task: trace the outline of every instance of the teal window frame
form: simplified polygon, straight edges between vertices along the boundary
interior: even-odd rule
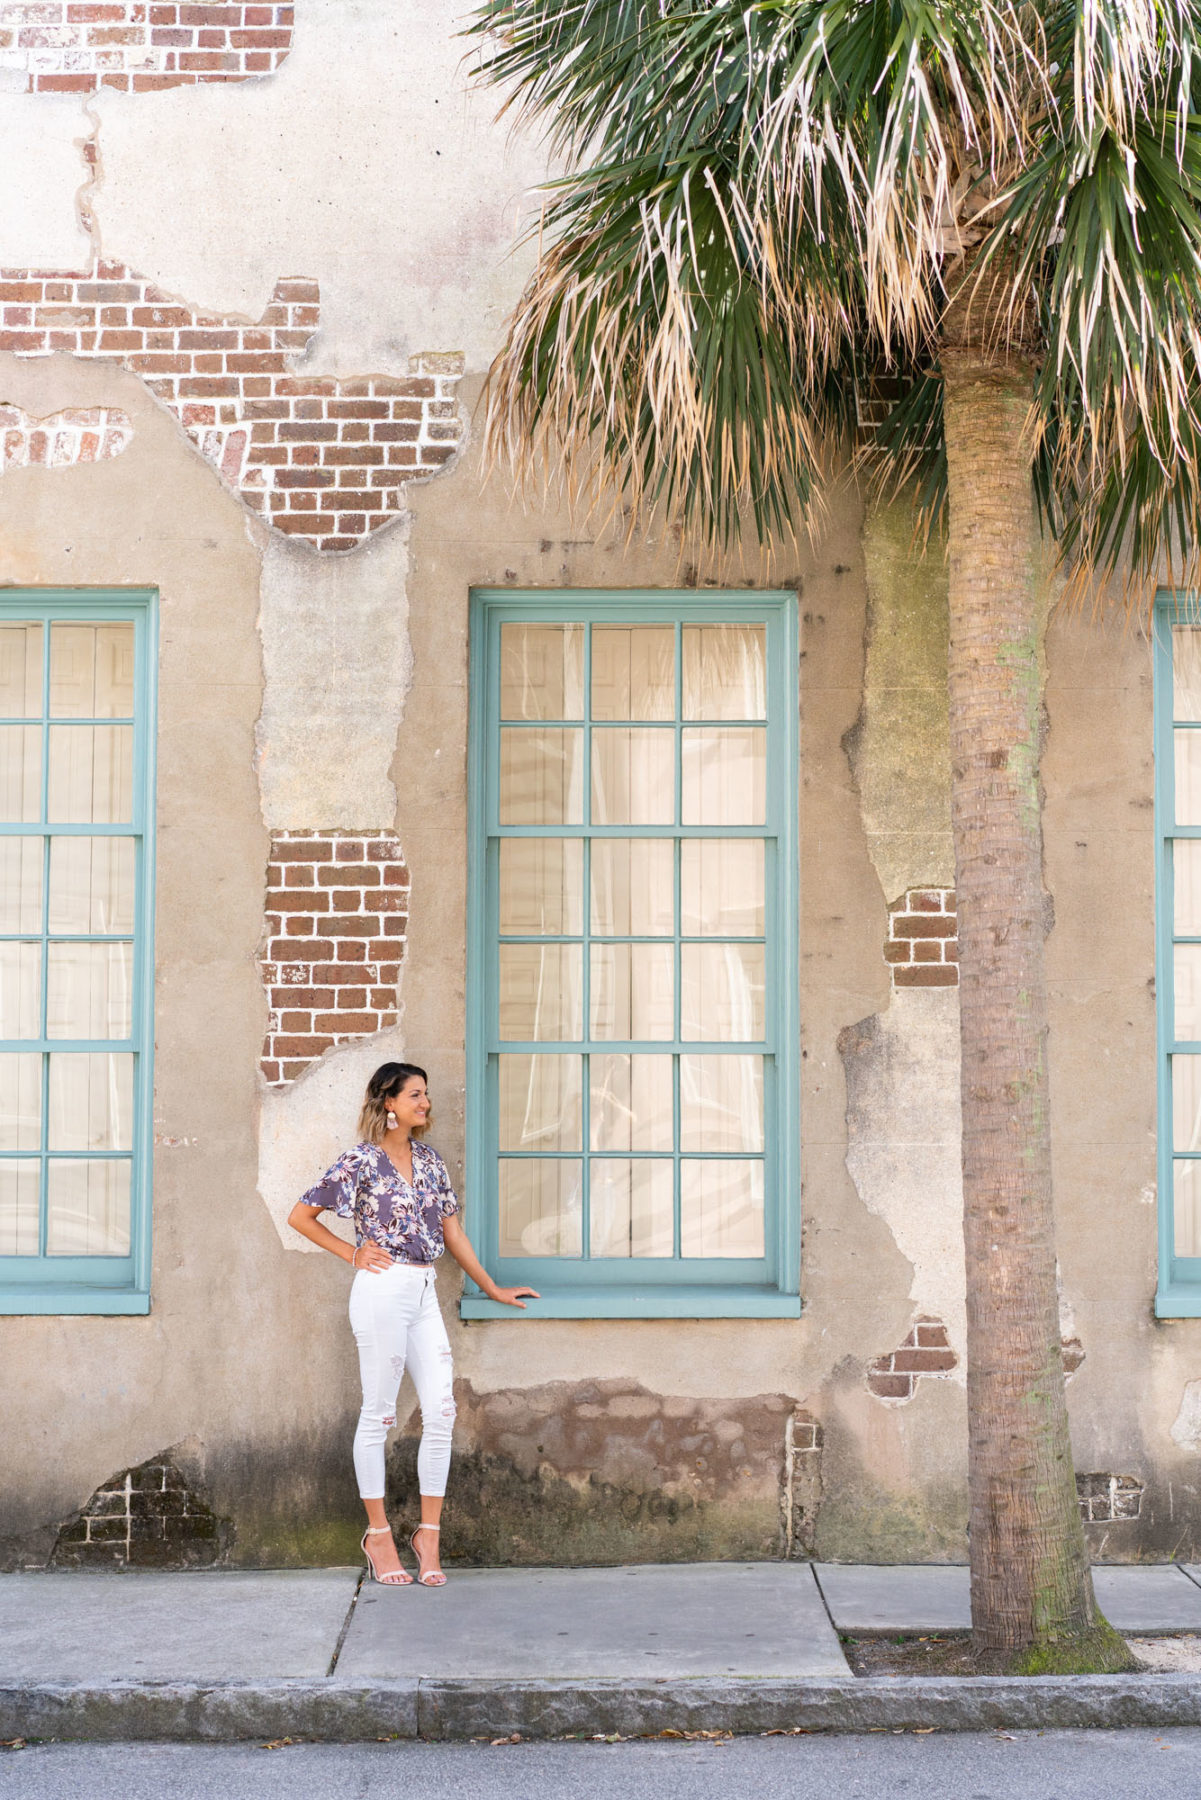
[[[1174,921],[1173,840],[1201,838],[1201,826],[1176,826],[1174,733],[1176,729],[1201,730],[1201,723],[1179,725],[1174,721],[1172,626],[1183,625],[1201,628],[1201,596],[1161,590],[1157,593],[1153,617],[1156,875],[1156,990],[1158,1089],[1157,1185],[1158,1189],[1158,1281],[1155,1304],[1157,1318],[1201,1318],[1201,1257],[1182,1257],[1175,1254],[1173,1117],[1172,1112],[1172,1055],[1181,1052],[1201,1052],[1201,1043],[1177,1041],[1174,1035],[1174,948],[1177,942],[1201,942],[1193,937],[1176,938]]]
[[[800,1290],[798,830],[799,649],[796,594],[768,591],[479,589],[470,595],[470,692],[467,1020],[467,1146],[471,1228],[486,1267],[500,1285],[532,1284],[542,1295],[523,1312],[490,1300],[468,1280],[459,1309],[464,1319],[800,1317]],[[496,1108],[498,941],[496,878],[499,837],[500,627],[507,622],[614,624],[762,623],[766,630],[767,708],[767,791],[765,824],[731,831],[767,840],[765,1088],[765,1257],[760,1261],[498,1257],[498,1122]],[[515,828],[519,835],[710,837],[714,827],[565,826]],[[631,1046],[635,1052],[687,1052],[698,1047],[666,1042]],[[504,1045],[506,1051],[522,1052],[537,1046]]]
[[[158,607],[155,590],[0,589],[0,619],[43,622],[44,682],[49,652],[49,627],[54,623],[133,623],[135,653],[133,720],[104,719],[104,725],[133,724],[132,818],[129,824],[0,822],[3,836],[134,836],[137,840],[131,1037],[103,1042],[61,1039],[0,1040],[0,1053],[110,1051],[134,1054],[130,1252],[124,1257],[0,1256],[0,1315],[141,1315],[150,1311],[152,1159],[153,1133],[154,839]],[[40,1199],[44,1217],[47,1160],[55,1154],[42,1145]],[[30,1151],[0,1153],[7,1160],[30,1160]],[[45,745],[47,703],[44,690],[42,730]],[[43,747],[43,813],[47,757]],[[35,721],[4,719],[0,723],[30,724]]]

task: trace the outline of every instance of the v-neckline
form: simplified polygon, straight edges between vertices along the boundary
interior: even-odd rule
[[[415,1193],[415,1166],[413,1162],[413,1147],[410,1148],[410,1162],[412,1174],[412,1178],[406,1178],[391,1157],[385,1147],[381,1144],[379,1148],[392,1169],[397,1179]]]

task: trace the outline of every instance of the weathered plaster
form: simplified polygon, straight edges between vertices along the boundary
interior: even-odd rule
[[[959,1361],[949,1378],[962,1383],[965,1378],[966,1328],[960,1162],[958,999],[956,990],[905,990],[895,991],[887,1009],[845,1032],[840,1042],[847,1072],[848,1169],[865,1206],[882,1218],[913,1271],[909,1291],[915,1311],[943,1321]]]
[[[1170,1436],[1181,1449],[1193,1455],[1201,1455],[1201,1380],[1195,1379],[1185,1383],[1179,1411],[1171,1427]]]
[[[943,1321],[958,1360],[951,1379],[964,1383],[965,1316],[960,1157],[958,999],[955,988],[896,988],[885,1008],[843,1033],[839,1040],[847,1078],[847,1166],[864,1206],[882,1219],[912,1270],[909,1293],[915,1312]],[[847,747],[860,799],[863,831],[885,903],[894,903],[910,889],[948,889],[955,881],[949,807],[950,766],[947,727],[947,626],[945,569],[935,551],[923,560],[913,554],[911,519],[900,505],[870,513],[863,529],[868,605],[862,708]],[[881,1355],[891,1352],[895,1339],[866,1347]]]
[[[161,283],[210,307],[258,317],[279,270],[305,270],[320,279],[324,298],[321,367],[336,372],[404,366],[409,354],[427,349],[464,351],[473,370],[486,368],[533,253],[510,251],[519,226],[529,215],[528,189],[543,179],[546,159],[536,146],[495,122],[496,95],[468,92],[468,44],[457,35],[464,15],[459,0],[428,0],[401,6],[374,0],[307,0],[297,13],[292,53],[269,82],[178,89],[160,94],[96,96],[104,174],[96,208],[104,251],[152,271]]]
[[[0,121],[0,266],[46,265],[72,267],[89,256],[89,240],[77,219],[76,200],[88,177],[80,149],[93,128],[77,98],[28,97],[3,94]]]
[[[270,829],[383,829],[394,825],[398,797],[389,773],[414,669],[408,631],[409,533],[403,517],[392,530],[367,542],[350,565],[329,562],[305,546],[272,539],[264,546],[259,611],[265,681],[262,711],[256,730],[256,759],[264,824]]]
[[[864,528],[864,555],[868,592],[868,624],[862,717],[848,745],[861,799],[863,826],[885,898],[891,904],[909,888],[954,887],[954,860],[950,821],[950,757],[947,718],[947,665],[948,633],[946,571],[937,540],[924,558],[914,552],[912,518],[900,504],[870,511]]]

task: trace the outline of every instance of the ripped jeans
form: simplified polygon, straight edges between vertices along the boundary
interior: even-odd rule
[[[434,1267],[394,1263],[387,1271],[358,1271],[351,1287],[349,1314],[359,1353],[363,1398],[352,1453],[361,1498],[383,1498],[385,1491],[384,1439],[396,1422],[396,1395],[406,1367],[412,1375],[422,1415],[422,1432],[418,1457],[419,1494],[438,1497],[445,1494],[455,1413],[451,1351],[437,1300]]]

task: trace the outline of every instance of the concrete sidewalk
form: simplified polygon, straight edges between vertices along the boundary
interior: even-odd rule
[[[1062,1678],[854,1678],[843,1655],[838,1633],[956,1630],[969,1624],[966,1568],[721,1563],[592,1569],[453,1570],[443,1591],[361,1585],[357,1569],[260,1572],[14,1574],[0,1577],[0,1738],[432,1738],[707,1729],[834,1729],[1200,1723],[1201,1675]],[[1112,1622],[1126,1632],[1201,1631],[1201,1569],[1170,1565],[1095,1570],[1099,1600]]]

